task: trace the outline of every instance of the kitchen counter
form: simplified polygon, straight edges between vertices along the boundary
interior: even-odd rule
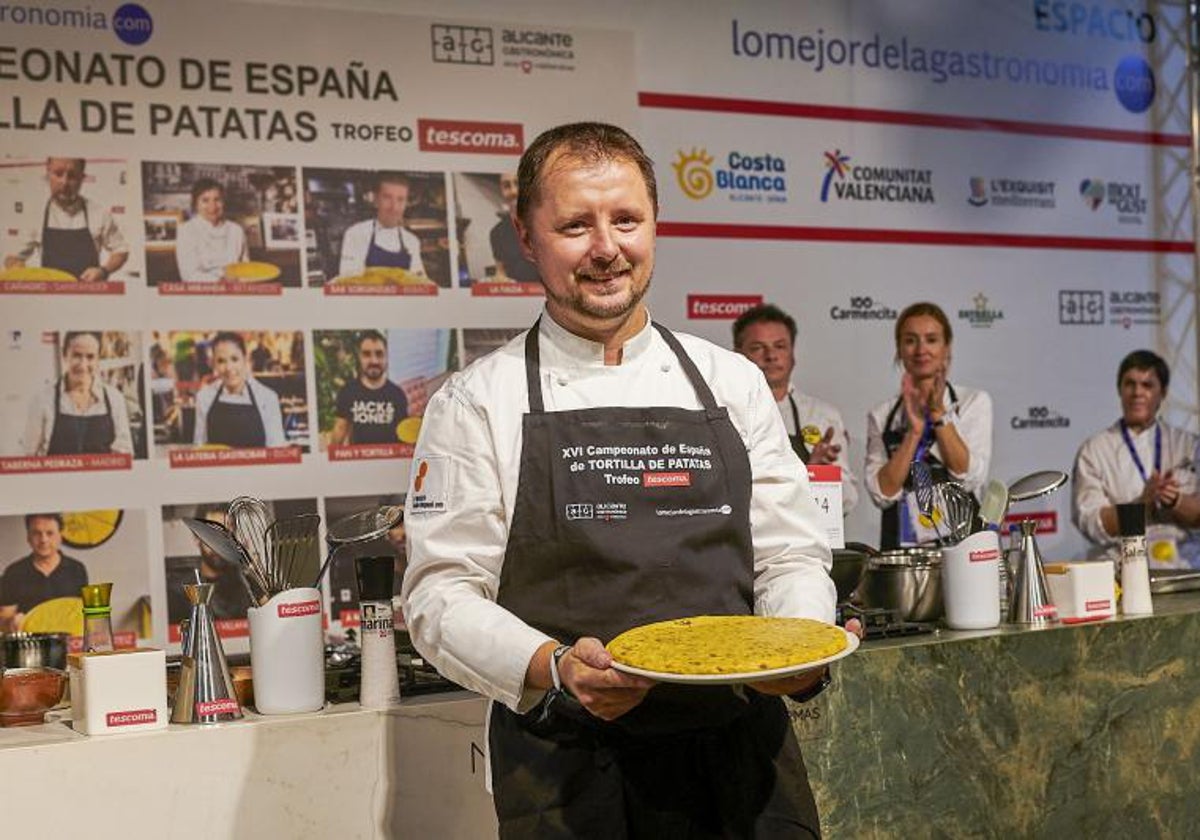
[[[839,665],[833,687],[811,704],[791,707],[828,837],[1192,837],[1200,820],[1200,648],[1200,592],[1154,597],[1155,615],[1033,630],[1009,627],[988,631],[951,631],[870,643]]]
[[[1200,592],[1155,597],[1155,616],[1028,630],[954,631],[870,642],[837,666],[832,688],[807,705],[789,704],[828,836],[870,838],[1191,836],[1200,817],[1200,660]],[[458,693],[411,698],[387,711],[367,711],[348,703],[308,715],[261,717],[215,727],[175,726],[155,732],[85,738],[61,723],[0,731],[3,825],[14,837],[79,830],[83,814],[110,815],[87,823],[92,838],[162,837],[211,839],[216,837],[361,838],[404,837],[473,838],[495,837],[495,818],[483,783],[482,742],[485,702],[474,694]]]
[[[243,721],[211,726],[172,725],[163,730],[93,737],[78,735],[64,722],[50,722],[39,726],[0,729],[0,821],[5,837],[74,836],[83,831],[96,840],[143,838],[311,838],[478,837],[496,833],[491,799],[484,788],[480,746],[484,701],[467,691],[410,698],[386,711],[363,710],[355,704],[333,705],[315,714],[259,716],[249,712]]]

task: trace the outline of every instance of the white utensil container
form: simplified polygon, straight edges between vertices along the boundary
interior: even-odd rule
[[[1001,554],[998,536],[995,531],[985,530],[970,535],[960,542],[942,550],[942,580],[946,624],[953,629],[984,629],[997,627],[1000,622],[999,597],[999,565]]]
[[[250,607],[247,612],[250,632],[250,648],[255,707],[261,715],[284,714],[316,711],[323,707],[325,686],[321,594],[317,588],[295,588],[278,593],[260,607]]]

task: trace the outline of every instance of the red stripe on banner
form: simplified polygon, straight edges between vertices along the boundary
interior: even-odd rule
[[[660,221],[657,226],[657,233],[663,237],[845,242],[912,245],[943,245],[977,247],[999,247],[1191,254],[1194,243],[1183,241],[1044,235],[878,229],[678,222]]]
[[[651,92],[639,92],[639,105],[643,107],[712,112],[735,113],[836,121],[886,124],[974,131],[982,131],[1187,148],[1191,143],[1189,135],[1114,129],[1086,126],[877,109]]]

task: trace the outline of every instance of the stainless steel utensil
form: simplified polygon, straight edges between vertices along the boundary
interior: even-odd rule
[[[69,633],[36,633],[14,632],[0,634],[0,668],[29,668],[48,667],[66,671]]]
[[[1069,478],[1068,473],[1058,470],[1046,470],[1035,472],[1018,479],[1009,485],[1008,492],[1009,500],[1019,502],[1042,496],[1050,493],[1062,486]]]
[[[320,517],[315,514],[301,514],[276,520],[267,529],[266,540],[268,559],[268,579],[272,595],[301,585],[299,579],[312,558],[319,556],[319,535]]]
[[[184,591],[192,607],[185,637],[181,640],[182,664],[179,683],[173,700],[171,723],[217,723],[240,719],[242,715],[225,655],[208,606],[214,587],[213,583],[184,584]]]
[[[201,519],[185,518],[183,522],[199,540],[222,559],[242,570],[242,579],[247,588],[253,603],[260,606],[272,597],[268,585],[255,564],[241,544],[228,529],[219,523]]]
[[[1021,522],[1022,539],[1013,593],[1009,606],[1008,622],[1032,625],[1043,625],[1057,621],[1057,609],[1050,599],[1042,558],[1035,539],[1037,520],[1029,519]]]
[[[954,481],[947,481],[937,486],[942,498],[942,505],[946,513],[946,520],[950,533],[950,538],[955,542],[962,542],[971,531],[971,527],[976,515],[976,499],[961,485]]]
[[[317,589],[331,562],[339,549],[343,546],[368,542],[384,536],[402,520],[404,507],[397,505],[384,505],[377,508],[364,510],[341,519],[329,526],[326,536],[327,550],[326,557],[320,568],[312,586]]]
[[[248,496],[239,496],[230,502],[227,508],[227,521],[229,530],[256,564],[261,577],[267,579],[266,536],[272,517],[265,503],[259,499]]]

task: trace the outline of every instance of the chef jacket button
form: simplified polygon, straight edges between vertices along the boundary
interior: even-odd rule
[[[671,371],[671,366],[669,363],[665,363],[661,365],[661,370],[663,373],[667,373]]]
[[[560,376],[557,380],[557,385],[565,387],[568,383],[568,379],[564,376]]]

